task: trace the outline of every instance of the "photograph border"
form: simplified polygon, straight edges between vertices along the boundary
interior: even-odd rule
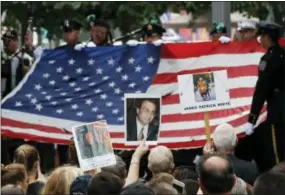
[[[90,162],[95,161],[96,161],[98,157],[108,157],[113,159],[111,160],[115,162],[113,164],[117,163],[116,162],[115,156],[112,139],[111,138],[108,129],[107,121],[106,120],[102,120],[100,121],[96,121],[88,123],[80,124],[82,125],[77,125],[72,127],[72,133],[74,142],[76,149],[78,160],[80,167],[84,171],[89,171],[95,169],[105,167],[103,166],[99,166],[91,168],[90,167],[86,168],[84,168],[86,164],[90,164]],[[96,123],[103,126],[106,126],[107,131],[110,138],[110,140],[112,144],[113,153],[108,153],[104,155],[92,157],[93,158],[83,159],[82,156],[81,152],[79,148],[78,137],[76,133],[77,128],[80,127],[89,125],[93,124],[97,124]],[[105,166],[110,166],[111,164],[109,164]]]

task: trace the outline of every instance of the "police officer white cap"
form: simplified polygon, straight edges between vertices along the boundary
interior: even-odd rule
[[[245,20],[243,21],[242,21],[238,23],[238,27],[237,30],[240,31],[249,29],[250,30],[256,30],[256,28],[257,22],[256,22],[252,20]]]

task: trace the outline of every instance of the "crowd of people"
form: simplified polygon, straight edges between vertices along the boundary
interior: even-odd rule
[[[176,167],[174,158],[171,150],[164,146],[158,146],[150,150],[143,141],[132,155],[129,162],[125,162],[119,155],[115,156],[118,164],[111,166],[84,172],[80,169],[74,144],[58,147],[61,165],[53,170],[54,165],[45,167],[43,172],[41,165],[42,161],[51,160],[54,156],[54,145],[50,144],[36,143],[28,144],[22,140],[16,143],[14,139],[2,138],[2,159],[1,174],[1,190],[2,194],[99,194],[203,194],[207,195],[216,194],[252,194],[256,195],[269,194],[280,195],[285,193],[285,168],[284,153],[284,52],[278,44],[279,37],[278,30],[278,25],[271,23],[261,23],[257,25],[252,22],[246,21],[239,25],[240,40],[256,40],[257,36],[261,35],[259,40],[264,48],[269,50],[261,60],[262,64],[259,67],[259,78],[253,99],[252,106],[247,126],[245,130],[247,135],[253,134],[255,125],[263,104],[267,100],[268,118],[265,123],[264,132],[270,132],[268,126],[272,127],[277,136],[275,140],[275,147],[273,153],[271,136],[263,138],[261,144],[270,149],[262,154],[262,158],[255,162],[243,160],[234,155],[238,141],[233,127],[227,124],[221,124],[214,130],[212,142],[205,145],[202,156],[196,158],[196,167]],[[14,31],[9,31],[2,36],[5,52],[2,56],[2,97],[6,96],[22,79],[31,67],[33,62],[39,58],[42,52],[41,48],[32,46],[31,37],[25,36],[25,50],[18,47],[18,34]],[[62,24],[63,37],[67,44],[55,49],[68,48],[81,49],[85,47],[93,47],[118,45],[112,42],[111,29],[107,22],[92,15],[88,19],[88,29],[90,33],[90,40],[80,43],[80,30],[83,25],[73,20],[65,20]],[[141,28],[142,41],[134,40],[125,41],[127,45],[134,46],[144,43],[152,43],[158,46],[164,43],[161,38],[165,30],[159,25],[157,20],[152,20]],[[224,43],[231,41],[226,35],[227,31],[226,27],[222,23],[215,24],[211,32],[212,40]],[[147,156],[147,170],[142,170],[142,162]]]
[[[196,159],[196,166],[191,168],[187,167],[175,167],[175,160],[171,150],[164,146],[157,146],[151,149],[142,141],[133,154],[128,167],[122,158],[116,154],[116,164],[111,166],[104,167],[85,172],[81,170],[77,158],[76,151],[73,144],[70,144],[69,151],[69,162],[43,175],[40,164],[41,159],[38,151],[34,146],[27,144],[22,145],[15,150],[13,162],[5,166],[1,165],[1,193],[18,195],[25,194],[40,194],[47,195],[52,194],[57,195],[68,194],[75,195],[79,194],[92,195],[101,195],[105,194],[122,195],[134,194],[141,195],[149,195],[182,194],[192,195],[201,194],[208,195],[221,194],[242,194],[265,195],[270,194],[279,195],[283,195],[285,191],[285,162],[281,162],[265,172],[261,173],[255,163],[245,161],[236,157],[234,153],[238,140],[234,128],[228,124],[222,124],[217,126],[213,134],[213,141],[205,145],[203,149],[203,154]],[[149,171],[148,175],[140,174],[142,157],[147,157],[147,167]]]

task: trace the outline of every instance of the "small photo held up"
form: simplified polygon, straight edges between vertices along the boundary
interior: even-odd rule
[[[106,121],[97,121],[95,122],[86,124],[78,126],[72,128],[72,130],[80,167],[82,170],[87,171],[116,164],[116,161],[114,153],[110,136],[108,131],[108,127]]]
[[[157,145],[160,133],[161,115],[161,96],[154,94],[125,94],[125,103],[124,107],[125,119],[125,145],[139,145],[142,140],[145,140],[147,145]]]

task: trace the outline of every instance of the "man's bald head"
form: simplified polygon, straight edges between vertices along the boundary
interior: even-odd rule
[[[199,176],[199,180],[202,190],[206,191],[207,194],[221,194],[225,193],[230,192],[234,185],[235,181],[235,177],[232,163],[228,160],[226,156],[214,154],[210,155],[206,155],[202,157],[197,165],[197,171]]]

